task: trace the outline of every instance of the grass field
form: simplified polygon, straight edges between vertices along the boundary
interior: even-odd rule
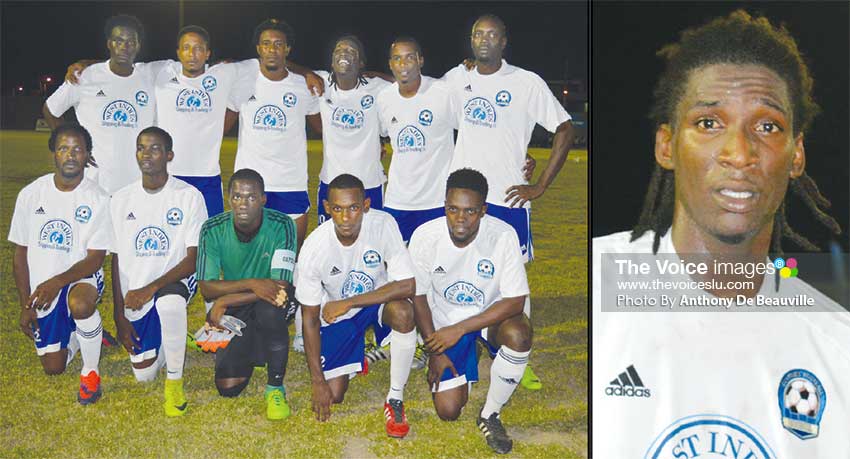
[[[266,420],[262,393],[266,378],[264,370],[257,370],[243,395],[231,400],[218,396],[213,383],[213,356],[188,350],[184,378],[190,406],[186,415],[176,419],[165,418],[161,407],[164,376],[146,385],[135,382],[125,350],[115,347],[103,349],[100,367],[105,395],[95,406],[83,407],[76,402],[80,361],[76,356],[65,375],[45,377],[31,343],[18,329],[19,307],[12,274],[12,246],[6,240],[18,190],[53,167],[45,133],[0,130],[0,224],[2,259],[0,270],[0,388],[0,457],[281,457],[483,457],[492,456],[474,422],[488,389],[490,359],[483,357],[480,364],[482,382],[474,386],[468,407],[456,423],[441,422],[434,413],[423,371],[412,372],[404,401],[412,431],[404,440],[389,439],[384,432],[382,408],[390,374],[387,362],[374,364],[368,376],[354,378],[343,406],[334,406],[330,422],[317,423],[310,409],[310,382],[303,354],[291,353],[285,382],[293,417],[275,424]],[[573,151],[558,178],[544,197],[534,203],[533,223],[536,261],[528,267],[533,302],[534,348],[530,362],[544,383],[544,389],[534,392],[519,388],[501,416],[515,443],[513,456],[566,458],[587,457],[587,152]],[[314,199],[321,158],[321,143],[310,142],[310,197]],[[236,146],[236,139],[224,139],[221,162],[225,182],[231,173]],[[189,331],[196,330],[203,322],[203,305],[197,295],[189,308]],[[100,308],[105,328],[114,333],[111,293],[108,287]],[[547,150],[531,150],[538,162],[538,173],[546,166]],[[315,226],[315,215],[311,213],[310,230]]]

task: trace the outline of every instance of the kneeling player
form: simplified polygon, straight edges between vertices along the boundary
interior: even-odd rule
[[[496,453],[508,453],[512,448],[512,441],[501,424],[499,413],[514,391],[527,365],[532,343],[532,327],[523,306],[529,290],[518,239],[512,227],[496,218],[486,215],[487,180],[478,172],[467,168],[453,172],[448,178],[445,208],[446,217],[428,222],[414,232],[409,247],[416,270],[417,295],[414,299],[416,322],[430,352],[428,378],[432,388],[434,404],[439,418],[456,421],[468,399],[468,384],[478,380],[476,340],[481,338],[494,359],[491,369],[490,385],[486,401],[477,419],[477,425],[484,434],[488,444]]]
[[[267,418],[273,420],[284,419],[290,415],[290,409],[286,401],[283,382],[288,356],[288,323],[287,310],[282,308],[288,301],[295,261],[296,241],[296,229],[291,217],[274,210],[262,208],[266,203],[263,179],[255,170],[241,169],[231,176],[228,188],[231,211],[217,215],[205,222],[201,231],[197,269],[200,290],[206,300],[215,302],[208,313],[207,323],[218,328],[225,313],[246,323],[239,336],[234,336],[227,346],[216,353],[215,383],[220,395],[234,398],[247,386],[255,365],[267,364],[268,376],[265,397],[267,404]]]
[[[412,306],[408,300],[415,292],[413,267],[396,223],[389,214],[369,208],[371,203],[360,179],[348,174],[342,174],[329,182],[327,199],[323,201],[324,209],[332,218],[321,225],[306,238],[298,263],[296,281],[297,297],[302,306],[305,351],[312,380],[312,404],[319,420],[324,421],[330,417],[330,403],[342,403],[351,378],[362,369],[364,358],[364,334],[367,327],[374,325],[378,342],[389,339],[391,346],[390,388],[384,407],[388,436],[403,438],[409,430],[403,404],[403,390],[408,378],[416,344]]]
[[[89,132],[79,125],[63,125],[54,130],[48,142],[56,167],[55,172],[38,178],[19,192],[12,218],[8,240],[15,245],[13,270],[21,307],[20,327],[27,336],[33,339],[45,373],[52,375],[63,373],[78,348],[82,356],[82,367],[78,400],[83,405],[96,402],[102,396],[98,371],[102,333],[102,320],[96,306],[103,289],[102,265],[111,240],[107,195],[95,182],[84,178],[84,169],[91,158],[92,140]]]
[[[151,126],[141,131],[137,138],[136,159],[143,178],[115,192],[110,204],[114,235],[114,254],[112,259],[114,316],[119,339],[129,353],[135,375],[138,381],[153,381],[164,364],[167,368],[164,409],[167,416],[179,416],[185,413],[187,402],[183,391],[182,376],[185,357],[185,338],[187,330],[187,305],[196,285],[194,277],[199,231],[207,216],[203,197],[197,189],[168,173],[167,165],[174,157],[171,136],[161,128]]]

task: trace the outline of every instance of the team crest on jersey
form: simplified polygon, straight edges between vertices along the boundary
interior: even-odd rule
[[[794,369],[785,373],[780,382],[778,390],[778,399],[783,427],[799,438],[804,440],[818,437],[820,423],[825,409],[827,398],[822,384],[814,374],[804,369]]]
[[[450,285],[444,292],[444,298],[450,303],[461,306],[471,306],[484,307],[485,301],[485,294],[473,285],[467,282],[459,281]]]
[[[374,281],[368,274],[357,271],[351,271],[343,284],[341,291],[341,298],[347,298],[369,292],[374,289]]]
[[[433,121],[433,115],[431,111],[426,108],[419,113],[418,120],[421,125],[426,126],[430,126]]]
[[[486,99],[481,97],[476,97],[469,100],[464,107],[464,119],[469,123],[478,126],[483,126],[492,128],[495,127],[496,119],[496,113],[494,108],[490,102]]]
[[[73,230],[70,224],[60,219],[54,219],[46,222],[39,231],[39,247],[46,249],[58,250],[66,252],[70,252],[73,242]]]
[[[502,107],[506,107],[510,104],[512,97],[509,91],[505,90],[501,90],[496,94],[495,101],[496,105]]]
[[[115,127],[136,127],[138,118],[135,107],[129,102],[122,100],[117,100],[108,104],[105,108],[102,114],[102,126]]]
[[[135,99],[138,104],[142,107],[146,107],[149,102],[149,97],[148,95],[145,91],[141,90],[135,94]]]
[[[264,105],[257,110],[253,118],[253,128],[257,130],[263,130],[267,131],[271,130],[278,131],[284,131],[286,128],[287,121],[285,113],[278,107],[274,105]]]
[[[212,76],[206,76],[202,81],[202,85],[205,90],[209,92],[210,92],[214,91],[217,87],[217,83],[216,79]]]
[[[363,256],[363,261],[367,267],[372,268],[376,267],[380,265],[382,261],[381,255],[377,251],[373,250],[367,250]]]
[[[479,276],[485,278],[489,279],[493,277],[495,273],[495,269],[494,265],[489,259],[483,259],[478,262],[477,267],[477,272]]]
[[[137,257],[148,257],[167,256],[170,245],[170,241],[167,234],[160,228],[153,226],[148,226],[139,231],[135,238],[135,248]]]
[[[397,137],[397,144],[399,153],[418,152],[424,151],[426,146],[425,136],[419,129],[412,125],[407,125],[399,133]]]
[[[700,414],[679,419],[666,428],[654,441],[645,454],[644,459],[667,458],[692,458],[699,457],[708,459],[723,458],[776,459],[776,455],[762,436],[753,428],[742,421],[727,416]]]
[[[364,110],[371,108],[374,103],[374,97],[371,95],[366,95],[362,97],[360,102],[361,106]]]
[[[346,130],[351,129],[361,129],[364,123],[364,113],[360,110],[355,110],[339,107],[332,112],[332,123],[336,126]]]
[[[80,205],[75,211],[75,218],[77,222],[83,223],[87,223],[91,219],[92,213],[91,208],[87,205]]]
[[[175,207],[168,210],[166,214],[166,220],[169,225],[176,226],[182,224],[183,218],[183,211],[179,208]]]
[[[176,110],[179,112],[208,112],[212,110],[211,105],[211,99],[208,93],[205,91],[192,88],[188,88],[181,90],[176,99]]]
[[[294,93],[290,92],[288,92],[284,94],[282,99],[283,103],[286,107],[294,107],[297,103],[297,97]]]

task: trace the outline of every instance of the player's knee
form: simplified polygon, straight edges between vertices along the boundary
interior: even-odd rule
[[[340,393],[336,394],[338,393],[333,394],[332,401],[335,404],[339,404],[343,403],[345,395],[344,392],[340,392]]]
[[[41,357],[41,361],[45,374],[51,376],[62,374],[66,371],[66,366],[67,354],[60,351],[59,352],[49,353]]]
[[[388,310],[390,317],[389,323],[397,330],[404,333],[407,333],[413,330],[415,326],[413,308],[411,304],[408,301],[405,300],[401,301],[395,301],[388,303],[385,307],[389,308]]]
[[[461,416],[462,406],[453,406],[449,404],[435,404],[436,413],[441,420],[446,421],[455,421]]]
[[[46,375],[51,376],[59,375],[64,373],[66,368],[65,364],[59,363],[44,363],[43,368]]]
[[[74,293],[68,295],[67,304],[73,318],[79,320],[85,319],[91,316],[95,310],[95,303],[90,300],[87,295],[81,294],[72,294]]]
[[[498,339],[499,343],[517,352],[526,352],[530,350],[532,346],[533,330],[529,320],[523,317],[522,319],[515,319],[505,323],[500,327]]]
[[[238,382],[234,383],[230,381],[225,382],[221,380],[216,379],[216,387],[218,391],[221,396],[226,397],[232,398],[237,396],[244,390],[248,383],[248,379],[246,378]],[[227,378],[230,379],[236,379],[234,378]]]

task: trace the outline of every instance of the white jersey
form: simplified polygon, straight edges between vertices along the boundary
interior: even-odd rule
[[[278,192],[303,191],[308,188],[306,123],[305,116],[318,113],[318,98],[307,89],[305,78],[290,71],[287,77],[280,81],[270,81],[260,71],[257,59],[252,59],[234,88],[228,108],[240,113],[238,145],[234,170],[249,168],[259,172],[264,179],[266,191]]]
[[[124,77],[114,74],[107,61],[89,66],[80,74],[78,85],[65,82],[46,100],[46,105],[53,116],[60,117],[69,109],[73,107],[79,123],[88,130],[92,137],[92,153],[99,167],[86,169],[86,177],[95,181],[110,194],[138,179],[140,174],[135,158],[137,135],[141,130],[154,125],[156,110],[153,76],[143,64],[134,64],[134,71],[130,76]]]
[[[319,179],[326,184],[339,175],[346,173],[356,176],[363,182],[366,188],[372,188],[382,185],[385,181],[383,167],[380,161],[380,131],[378,112],[375,102],[379,92],[390,84],[379,78],[367,78],[366,83],[362,83],[350,90],[340,90],[336,84],[331,85],[330,73],[323,71],[315,72],[325,80],[325,92],[319,101],[323,131],[323,160]]]
[[[400,95],[398,83],[394,83],[380,92],[378,99],[378,106],[383,136],[390,136],[393,151],[384,205],[390,208],[400,210],[423,210],[442,206],[445,199],[445,189],[454,146],[454,131],[457,127],[456,109],[448,86],[443,82],[423,75],[418,93],[409,99]]]
[[[496,218],[485,215],[481,220],[478,233],[473,241],[464,248],[456,248],[450,237],[446,217],[435,219],[420,226],[412,235],[409,248],[416,271],[416,295],[426,295],[430,306],[435,330],[452,325],[479,314],[500,300],[528,295],[529,291],[525,269],[517,235],[511,226]]]
[[[27,247],[27,261],[31,291],[45,281],[65,271],[86,257],[88,250],[108,250],[111,245],[111,226],[108,208],[109,195],[93,181],[85,179],[72,191],[64,192],[55,187],[54,174],[50,173],[39,178],[22,189],[18,196],[12,218],[8,240],[17,245]],[[56,305],[55,299],[44,315]]]
[[[850,457],[850,392],[846,383],[850,370],[850,314],[797,277],[781,279],[778,293],[773,275],[765,276],[759,295],[786,298],[805,293],[834,312],[765,311],[761,312],[603,312],[602,290],[614,288],[602,274],[602,253],[652,254],[652,231],[629,244],[629,232],[593,239],[593,436],[593,457],[668,458],[840,458]],[[675,253],[669,232],[662,240],[658,253]]]
[[[141,180],[127,186],[113,195],[110,204],[113,234],[113,244],[111,251],[118,254],[122,295],[126,295],[128,291],[144,287],[170,270],[186,257],[188,247],[197,247],[201,227],[207,218],[206,207],[202,195],[197,189],[171,175],[162,189],[155,193],[149,193],[143,188]],[[125,314],[130,321],[140,320],[154,304],[152,299],[138,311],[125,309]]]
[[[373,291],[390,282],[414,278],[414,269],[396,222],[390,215],[380,210],[371,209],[364,216],[357,241],[347,248],[339,242],[332,220],[328,220],[313,231],[306,239],[300,253],[294,276],[296,297],[301,304],[324,306],[329,301],[334,301]],[[357,308],[339,317],[338,321],[352,317],[361,310]],[[327,325],[322,318],[322,327]]]
[[[443,79],[447,81],[458,103],[458,115],[459,131],[451,171],[466,167],[475,169],[483,173],[489,183],[488,203],[505,206],[506,191],[510,186],[526,184],[522,171],[529,143],[535,124],[539,124],[550,132],[555,132],[559,125],[571,119],[544,81],[535,73],[513,66],[502,60],[500,69],[492,75],[480,75],[477,68],[469,72],[462,64],[446,73]]]

